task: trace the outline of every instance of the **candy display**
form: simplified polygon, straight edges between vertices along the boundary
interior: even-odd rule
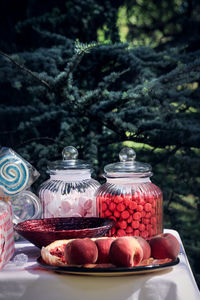
[[[14,251],[14,237],[18,240],[18,236],[15,234],[14,236],[13,226],[13,222],[17,223],[25,219],[33,217],[39,217],[41,212],[41,206],[39,198],[31,192],[27,190],[32,184],[39,176],[39,174],[35,168],[14,151],[11,149],[3,146],[0,150],[0,251],[1,255],[0,260],[0,268],[4,268],[3,267],[7,261],[8,262],[12,255]],[[10,208],[5,211],[5,207]],[[31,212],[30,206],[32,208]]]
[[[96,202],[95,193],[100,184],[95,180],[91,178],[91,167],[87,162],[77,159],[78,155],[77,149],[71,146],[67,146],[62,152],[63,160],[49,163],[49,167],[50,179],[43,183],[40,188],[39,195],[42,202],[43,210],[43,218],[58,217],[96,217]]]
[[[0,270],[3,268],[6,263],[10,260],[14,253],[14,235],[13,230],[12,215],[11,204],[3,201],[0,201]]]
[[[98,214],[101,217],[106,217],[115,220],[116,224],[110,231],[110,236],[140,236],[147,239],[162,232],[163,221],[162,216],[162,192],[157,186],[150,181],[151,171],[151,165],[146,164],[135,161],[135,153],[133,149],[126,147],[120,153],[120,162],[107,165],[104,169],[107,182],[100,187],[96,193]]]
[[[0,150],[0,197],[8,200],[10,198],[17,195],[24,190],[31,186],[31,185],[39,176],[39,174],[35,168],[10,148],[2,147]]]
[[[23,190],[26,186],[29,179],[29,171],[25,163],[15,158],[14,159],[12,155],[6,155],[1,158],[0,163],[0,186],[3,190],[6,195],[13,195],[18,193]]]
[[[42,206],[40,200],[35,194],[28,190],[25,190],[18,194],[16,197],[11,200],[13,213],[13,222],[16,224],[25,220],[34,219],[38,219],[41,217],[42,211]]]

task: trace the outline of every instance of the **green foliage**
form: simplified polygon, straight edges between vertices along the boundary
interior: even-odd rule
[[[160,48],[166,45],[174,46],[185,44],[186,42],[193,42],[199,40],[199,28],[198,30],[200,8],[197,0],[190,1],[176,0],[159,1],[137,0],[127,0],[124,5],[120,6],[118,24],[120,27],[120,35],[122,39],[130,42],[136,46],[142,45],[151,46],[158,46]]]
[[[62,148],[70,144],[78,148],[80,157],[91,162],[94,167],[94,177],[103,182],[102,174],[105,164],[119,160],[118,153],[124,144],[135,148],[138,160],[151,163],[154,175],[152,181],[162,189],[164,194],[164,226],[179,230],[189,256],[195,276],[199,279],[200,267],[196,260],[199,255],[200,227],[199,221],[200,211],[199,187],[200,153],[199,99],[200,95],[200,51],[198,33],[199,20],[197,16],[200,6],[196,1],[167,0],[163,1],[100,1],[94,0],[56,1],[50,0],[44,4],[36,0],[28,7],[29,17],[25,14],[13,24],[15,31],[0,41],[1,50],[7,53],[19,64],[31,70],[32,74],[25,69],[21,69],[4,56],[0,57],[0,92],[1,96],[0,113],[0,144],[12,148],[35,166],[42,175],[34,186],[35,192],[41,182],[46,180],[47,161],[61,159]],[[120,36],[125,41],[130,43],[120,43]]]

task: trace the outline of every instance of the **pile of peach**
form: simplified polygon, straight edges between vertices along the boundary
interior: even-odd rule
[[[142,262],[143,260],[147,260],[151,257],[157,259],[166,259],[164,258],[174,259],[178,256],[180,249],[180,245],[177,239],[171,234],[161,234],[154,237],[147,242],[146,240],[141,237],[124,237],[112,238],[112,237],[92,239],[88,238],[80,239],[76,239],[71,241],[66,245],[64,249],[64,253],[65,263],[75,265],[82,265],[87,266],[90,264],[97,264],[105,266],[105,264],[109,264],[110,266],[127,267],[131,267],[136,266]]]
[[[136,191],[133,195],[127,194],[113,195],[109,194],[98,196],[99,213],[99,217],[115,219],[116,225],[111,229],[110,236],[115,236],[119,237],[124,236],[141,236],[145,239],[156,235],[161,232],[162,218],[162,193],[155,185],[154,189],[154,193],[149,193],[143,194]]]

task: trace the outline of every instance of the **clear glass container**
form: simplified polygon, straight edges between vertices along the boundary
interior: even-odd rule
[[[11,199],[12,208],[13,214],[13,223],[16,224],[23,221],[31,219],[39,219],[41,218],[42,210],[41,202],[39,198],[33,193],[29,190],[25,190],[18,194],[15,198]]]
[[[78,153],[77,149],[71,146],[69,146],[64,148],[62,154],[63,160],[51,162],[49,164],[49,169],[50,179],[46,181],[40,186],[39,193],[39,197],[42,203],[43,216],[44,218],[55,217],[96,217],[97,215],[95,192],[100,185],[97,181],[91,178],[92,169],[88,163],[78,159]]]
[[[115,220],[115,225],[111,230],[109,234],[111,236],[142,236],[145,240],[163,232],[163,217],[162,192],[156,185],[151,182],[150,178],[152,175],[151,166],[148,164],[135,161],[136,156],[135,152],[132,148],[124,147],[119,154],[120,162],[107,165],[104,169],[106,181],[106,183],[100,186],[96,193],[97,209],[97,213],[99,217],[107,217]]]

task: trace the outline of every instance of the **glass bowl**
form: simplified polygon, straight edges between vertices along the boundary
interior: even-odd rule
[[[83,238],[90,237],[88,238],[105,236],[114,224],[114,220],[105,218],[89,217],[82,217],[84,218],[76,217],[68,217],[64,218],[50,218],[42,219],[28,220],[21,222],[14,226],[14,230],[20,235],[24,238],[32,243],[37,247],[42,248],[42,246],[46,246],[56,240],[67,239]]]

